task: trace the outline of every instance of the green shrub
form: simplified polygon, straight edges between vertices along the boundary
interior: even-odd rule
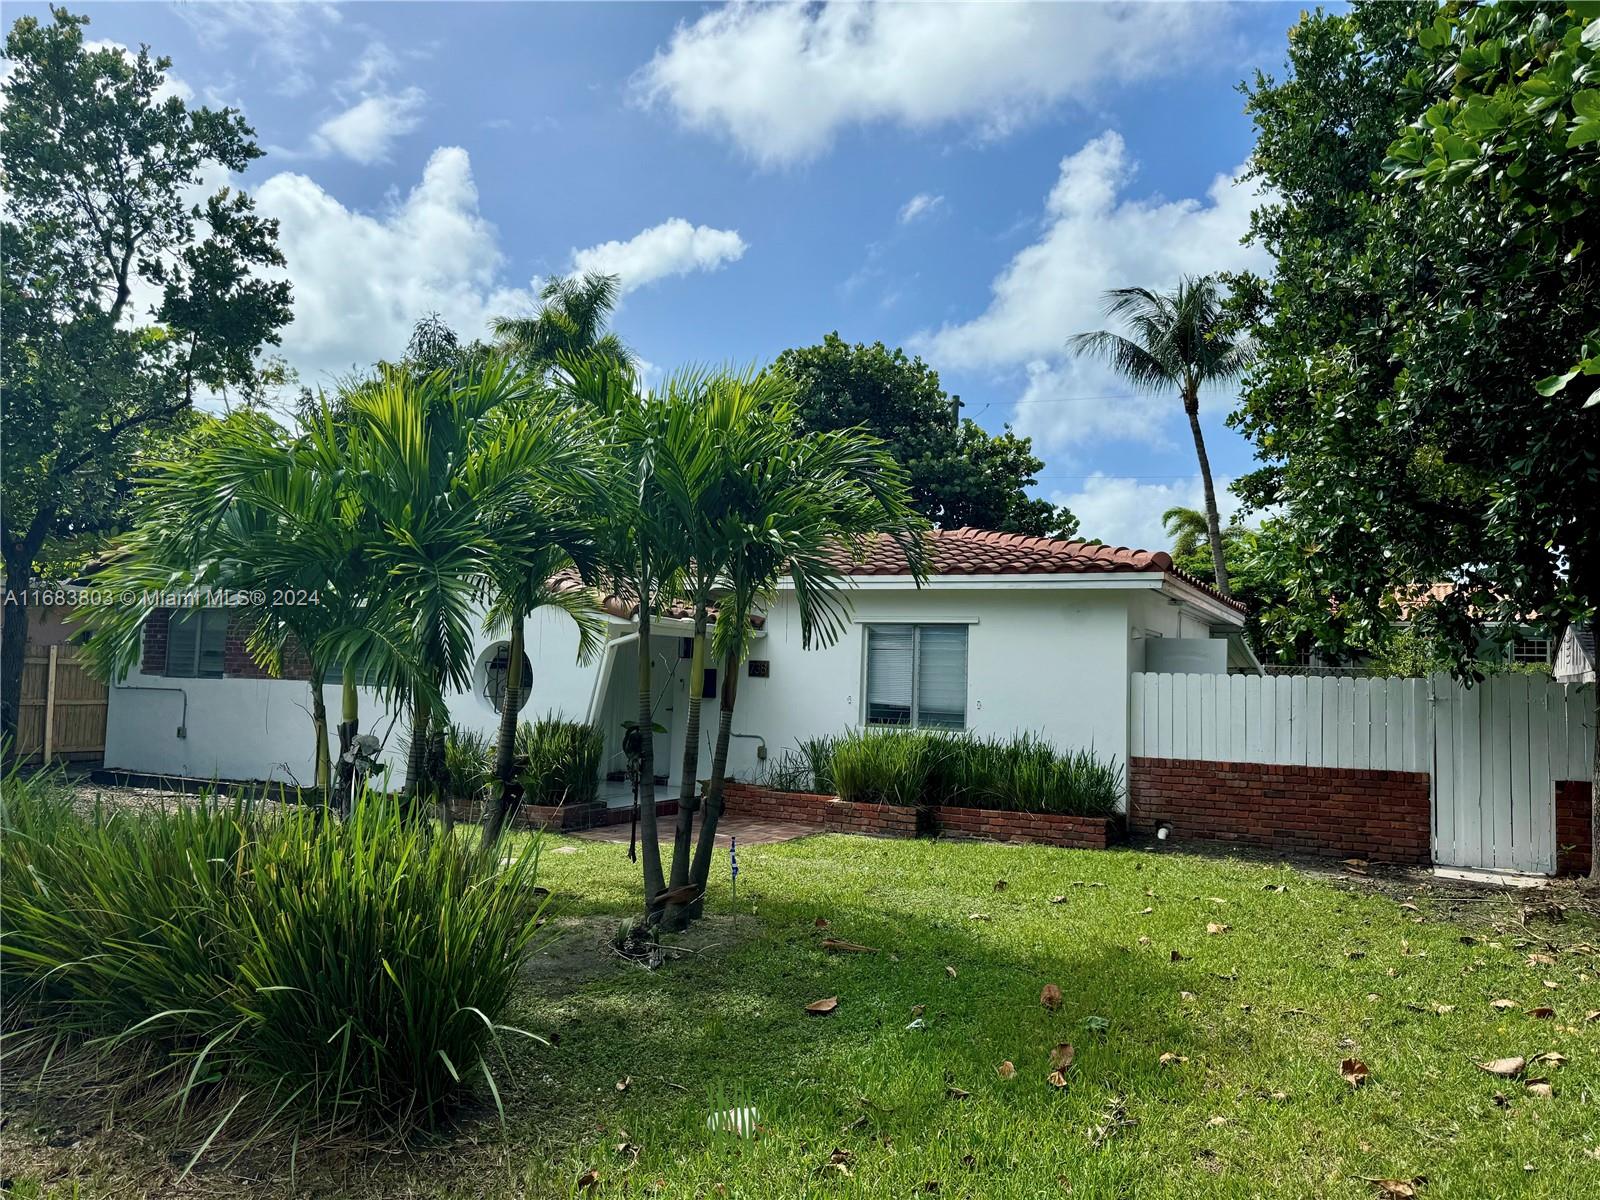
[[[477,839],[442,836],[390,798],[372,793],[359,800],[348,820],[329,819],[319,807],[205,798],[171,812],[75,811],[59,786],[13,776],[6,781],[0,861],[6,879],[0,961],[12,1047],[96,1038],[104,1048],[143,1048],[161,1063],[148,1082],[180,1120],[199,1103],[258,1118],[265,1129],[281,1118],[330,1130],[357,1127],[399,1132],[436,1123],[463,1087],[484,1081],[499,1102],[487,1054],[504,1027],[497,1024],[530,946],[539,916],[536,847],[508,860],[476,850]]]
[[[911,730],[856,730],[834,739],[832,771],[838,794],[846,800],[903,805],[946,805],[1085,815],[1107,815],[1114,812],[1124,787],[1121,768],[1098,759],[1091,751],[1061,752],[1037,735],[1025,733],[1006,739],[985,739],[969,734]]]
[[[525,790],[524,802],[537,805],[586,804],[594,801],[598,794],[599,775],[604,756],[604,736],[591,724],[563,719],[553,712],[532,723],[524,722],[518,728],[515,746]]]
[[[467,728],[452,724],[447,731],[445,742],[444,763],[450,797],[458,799],[474,800],[480,797],[492,777],[495,749],[494,741],[489,737]]]
[[[764,785],[776,790],[809,793],[836,794],[836,783],[834,777],[834,754],[839,738],[827,735],[799,740],[795,749],[785,749],[776,762],[769,764],[763,778]]]

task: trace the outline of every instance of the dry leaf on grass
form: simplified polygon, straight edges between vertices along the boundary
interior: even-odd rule
[[[1370,1074],[1369,1069],[1366,1064],[1357,1059],[1347,1058],[1340,1063],[1340,1074],[1352,1088],[1357,1088],[1365,1084]]]
[[[1435,1002],[1431,1007],[1434,1012],[1439,1015],[1444,1015],[1455,1011],[1456,1006],[1454,1005]]]
[[[826,951],[837,953],[878,953],[875,948],[870,947],[842,939],[829,937],[824,939],[821,944]]]
[[[1600,1021],[1600,1010],[1586,1012],[1584,1019],[1585,1023]]]
[[[947,1098],[959,1101],[969,1099],[971,1092],[954,1086],[949,1086],[946,1090],[946,1094]]]
[[[1265,891],[1273,893],[1282,893],[1287,891],[1287,886],[1280,884],[1269,884],[1264,886]]]
[[[976,921],[988,921],[992,919],[988,914],[980,913],[971,913],[968,918],[969,920]]]
[[[1151,944],[1151,939],[1146,935],[1142,935],[1138,940],[1138,944],[1142,946],[1146,946]]]
[[[577,1181],[577,1186],[584,1190],[591,1190],[598,1187],[601,1179],[598,1170],[591,1168],[580,1175]]]
[[[1504,1078],[1511,1078],[1521,1073],[1525,1065],[1525,1059],[1521,1057],[1508,1057],[1475,1064],[1481,1069],[1494,1076]]]
[[[1065,1073],[1060,1070],[1056,1070],[1049,1073],[1047,1077],[1047,1082],[1052,1086],[1058,1089],[1064,1089],[1067,1085],[1067,1081]]]
[[[1497,1010],[1505,1011],[1519,1007],[1518,1002],[1514,1000],[1505,998],[1501,998],[1490,1001],[1490,1006]]]
[[[1048,1010],[1053,1012],[1059,1009],[1062,1003],[1062,992],[1058,985],[1051,983],[1044,986],[1040,994],[1039,1003]]]
[[[1229,931],[1230,926],[1224,923],[1214,922],[1208,922],[1206,929],[1207,935],[1218,935]]]
[[[1555,1010],[1547,1006],[1542,1006],[1528,1009],[1525,1015],[1531,1018],[1538,1019],[1552,1019],[1555,1015]]]
[[[1007,880],[1001,879],[995,882],[993,886],[993,891],[998,892],[1003,892],[1009,887]]]
[[[839,1001],[837,995],[811,1002],[805,1006],[805,1010],[808,1014],[821,1016],[831,1014],[838,1007]]]
[[[814,919],[814,927],[820,929],[825,929],[829,927],[830,923],[826,918],[819,916]]]
[[[1170,961],[1174,963],[1182,961],[1186,958],[1180,951],[1175,949],[1170,951]]]
[[[1071,1068],[1075,1058],[1075,1047],[1070,1043],[1059,1043],[1050,1053],[1050,1066],[1052,1071],[1063,1072]]]
[[[1015,1077],[1016,1073],[1016,1069],[1013,1063],[1009,1060],[1004,1060],[996,1069],[997,1075],[1003,1080],[1009,1080]]]
[[[1545,1098],[1553,1097],[1553,1088],[1546,1078],[1529,1079],[1525,1083],[1525,1089],[1528,1094],[1538,1097]]]
[[[1148,906],[1140,911],[1139,915],[1149,915],[1153,914],[1153,908]]]
[[[1159,1056],[1158,1063],[1159,1067],[1166,1067],[1180,1065],[1189,1061],[1187,1056],[1180,1055],[1173,1052],[1164,1052]]]
[[[1558,1067],[1563,1065],[1568,1061],[1566,1056],[1556,1051],[1551,1051],[1535,1055],[1530,1061],[1534,1063],[1544,1063]]]
[[[1365,951],[1357,950],[1346,950],[1345,955],[1346,959],[1352,961],[1362,960],[1366,957]]]
[[[949,978],[953,979],[957,978],[957,970],[954,966],[948,965],[945,968],[946,973]]]
[[[1229,1119],[1225,1116],[1221,1115],[1214,1115],[1208,1119],[1207,1125],[1211,1127],[1218,1127],[1223,1126],[1229,1123]]]
[[[1527,965],[1531,966],[1546,965],[1554,965],[1556,960],[1552,955],[1541,952],[1535,952],[1529,954],[1527,958]]]
[[[1068,897],[1064,895],[1057,895],[1049,898],[1049,903],[1053,905],[1065,904],[1068,900]]]
[[[625,1076],[616,1082],[615,1086],[615,1090],[620,1093],[628,1090],[632,1083],[632,1076]]]

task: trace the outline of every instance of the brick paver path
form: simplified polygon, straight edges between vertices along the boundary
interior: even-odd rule
[[[783,842],[820,832],[815,826],[789,822],[732,817],[719,822],[715,841],[718,848],[727,849],[731,837],[736,837],[741,845]],[[630,838],[630,827],[626,822],[574,832],[571,836],[592,840],[616,843],[627,843]],[[673,838],[676,818],[671,816],[657,818],[659,841],[670,843]],[[695,834],[698,840],[698,825]]]

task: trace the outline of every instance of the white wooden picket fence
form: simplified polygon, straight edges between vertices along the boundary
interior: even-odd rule
[[[1434,856],[1438,864],[1549,873],[1555,870],[1554,782],[1590,779],[1594,740],[1592,685],[1568,685],[1529,675],[1497,676],[1470,688],[1441,675],[1423,679],[1134,673],[1132,677],[1129,750],[1131,756],[1427,772],[1432,779]]]

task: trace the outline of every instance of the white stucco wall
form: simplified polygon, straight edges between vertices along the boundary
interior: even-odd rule
[[[750,654],[770,661],[770,678],[740,678],[734,732],[762,735],[773,758],[800,738],[860,726],[865,623],[955,622],[968,624],[968,728],[978,734],[1040,733],[1064,749],[1091,748],[1109,758],[1125,761],[1129,654],[1129,591],[1082,589],[1036,590],[1027,589],[953,590],[929,588],[922,591],[863,589],[851,592],[852,622],[844,637],[832,647],[805,651],[791,597],[782,593],[767,621],[767,636],[757,642]],[[739,738],[730,753],[730,771],[747,778],[757,770],[756,743]]]
[[[1158,590],[1127,586],[981,586],[863,587],[850,592],[852,617],[845,635],[832,647],[804,650],[791,595],[781,593],[750,656],[770,663],[769,678],[753,678],[741,667],[734,733],[764,738],[772,759],[802,738],[860,725],[865,623],[955,622],[968,624],[968,729],[981,734],[1039,733],[1064,749],[1091,748],[1108,758],[1126,762],[1129,673],[1143,668],[1143,642],[1149,635],[1206,637],[1206,619]],[[309,781],[314,777],[308,686],[298,681],[173,679],[136,673],[110,690],[106,766],[134,771],[206,778]],[[606,659],[581,665],[576,661],[577,631],[566,615],[547,611],[529,620],[525,639],[534,677],[524,719],[554,712],[577,720],[587,715]],[[678,659],[678,627],[656,633],[656,720],[670,731],[657,739],[658,772],[678,780],[689,664]],[[618,645],[594,717],[608,741],[607,768],[620,767],[620,727],[636,713],[637,650],[630,641]],[[473,688],[448,701],[452,721],[492,735],[498,719],[482,690],[484,667],[496,638],[477,636]],[[363,688],[361,728],[386,738],[386,756],[400,778],[406,730]],[[760,769],[754,737],[735,737],[730,752],[730,772],[749,778]],[[702,720],[702,776],[708,767],[716,724],[716,701],[707,701]],[[329,722],[338,721],[340,689],[327,688]],[[184,695],[188,699],[187,737],[176,736]],[[627,629],[612,623],[613,638]]]

